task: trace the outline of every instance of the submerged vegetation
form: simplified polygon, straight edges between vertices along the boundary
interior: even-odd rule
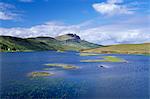
[[[32,77],[39,77],[50,76],[55,75],[53,73],[45,72],[41,71],[43,72],[33,72],[29,73],[29,76]]]
[[[59,67],[65,69],[76,69],[80,67],[78,67],[73,65],[67,64],[45,64],[46,66],[55,67]]]
[[[61,50],[57,50],[57,52],[58,52],[62,53],[66,51]]]
[[[103,61],[112,62],[126,62],[126,60],[119,58],[115,56],[104,56],[103,59],[104,57]]]
[[[44,68],[43,70],[45,71],[33,72],[29,73],[28,76],[31,77],[43,77],[50,76],[54,75],[54,73],[46,72],[47,71],[51,71],[52,68]],[[45,64],[46,66],[55,67],[66,69],[75,69],[79,68],[79,67],[68,64]]]
[[[104,59],[100,59],[90,60],[81,60],[81,62],[128,62],[126,60],[119,58],[115,56],[103,56],[102,58]]]

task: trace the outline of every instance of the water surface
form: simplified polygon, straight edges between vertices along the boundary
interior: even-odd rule
[[[78,98],[83,99],[87,98],[98,99],[102,98],[103,99],[149,99],[149,56],[139,55],[112,54],[101,54],[97,56],[81,56],[76,52],[64,52],[64,53],[52,51],[46,51],[44,52],[26,52],[4,53],[0,53],[1,58],[0,63],[1,61],[1,98],[6,99],[15,98],[22,99],[33,98],[39,99],[43,98],[47,99],[52,98],[72,98],[76,99]],[[48,63],[53,63],[70,64],[75,65],[80,67],[79,69],[71,70],[67,70],[59,68],[51,68],[48,72],[53,72],[55,75],[47,77],[33,78],[27,76],[29,72],[38,71],[44,71],[44,68],[48,68],[44,64]],[[122,63],[100,62],[90,63],[80,62],[80,60],[91,59],[97,59],[103,56],[116,56],[124,59],[128,61],[128,63]],[[101,65],[105,66],[107,68],[100,68]]]

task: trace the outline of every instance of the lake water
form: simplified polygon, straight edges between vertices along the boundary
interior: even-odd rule
[[[149,69],[149,56],[140,55],[110,54],[101,54],[97,56],[81,56],[76,52],[63,52],[63,53],[52,51],[47,51],[43,52],[26,52],[4,53],[0,53],[1,59],[0,57],[1,66],[0,70],[1,74],[0,79],[1,91],[0,89],[2,99],[32,99],[30,98],[37,99],[65,98],[74,99],[149,99],[149,76],[150,78]],[[57,63],[70,64],[75,65],[80,67],[79,69],[69,70],[52,68],[46,72],[53,72],[55,75],[47,77],[42,77],[32,78],[28,76],[28,73],[35,71],[47,71],[43,69],[48,66],[43,65],[49,63]],[[90,63],[80,62],[80,60],[89,59],[96,59],[103,56],[116,56],[124,59],[128,61],[128,63],[122,63],[100,62]],[[104,68],[97,67],[101,65],[108,67]]]

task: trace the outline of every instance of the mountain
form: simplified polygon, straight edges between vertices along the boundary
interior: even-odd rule
[[[115,45],[105,46],[98,48],[94,48],[81,51],[83,52],[88,52],[92,53],[90,52],[95,53],[112,53],[127,54],[150,54],[150,43],[145,43],[141,44],[121,44]]]
[[[2,52],[5,51],[33,51],[50,50],[58,50],[62,51],[67,50],[73,50],[77,51],[85,49],[100,47],[101,46],[96,44],[90,43],[88,42],[80,39],[80,37],[75,34],[68,34],[60,36],[59,36],[55,38],[49,37],[43,37],[27,38],[22,38],[7,36],[0,36],[0,47]]]
[[[60,41],[72,40],[76,40],[77,41],[81,40],[79,36],[75,34],[66,34],[64,35],[58,36],[54,39],[56,39]]]
[[[75,34],[64,34],[66,35],[62,35],[55,38],[57,40],[62,42],[60,43],[64,46],[67,46],[65,48],[69,49],[68,48],[71,50],[75,49],[80,50],[92,48],[100,47],[100,45],[91,43],[84,40],[81,40],[79,36]]]

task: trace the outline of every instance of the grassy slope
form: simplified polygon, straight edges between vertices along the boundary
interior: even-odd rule
[[[37,41],[25,39],[15,37],[5,36],[0,36],[0,45],[1,51],[7,51],[9,49],[11,51],[24,51],[39,50],[48,50],[49,49],[47,45]]]
[[[47,45],[48,49],[57,50],[64,50],[64,48],[61,44],[61,42],[53,38],[49,37],[38,37],[36,38],[29,38],[27,39],[35,41],[40,42]]]
[[[69,39],[69,41],[66,37],[65,40],[53,39],[55,38],[45,37],[39,37],[37,38],[32,38],[32,40],[34,40],[42,42],[46,44],[50,47],[52,47],[57,50],[74,50],[78,51],[83,49],[94,48],[99,47],[99,45],[87,42],[88,41],[78,40],[77,41],[75,40]],[[62,37],[60,38],[62,39]]]
[[[101,53],[115,53],[130,54],[150,54],[150,43],[144,43],[142,44],[122,44],[116,45],[104,46],[100,48],[96,48],[92,49],[84,50],[81,52],[86,52]]]
[[[24,39],[15,37],[7,36],[0,36],[0,47],[2,52],[5,51],[26,51],[43,50],[74,50],[78,51],[82,49],[84,49],[98,47],[98,45],[84,41],[81,40],[77,41],[69,40],[61,41],[57,40],[54,38],[48,37],[44,37],[30,38]]]
[[[80,37],[75,34],[64,34],[66,35],[62,35],[55,38],[59,41],[61,41],[61,43],[64,47],[65,45],[65,49],[74,50],[81,50],[86,49],[99,47],[100,45],[95,44],[91,43],[88,42],[80,39]]]
[[[72,40],[68,40],[66,41],[62,41],[62,45],[67,47],[64,48],[72,50],[75,49],[79,50],[86,49],[99,47],[99,45],[87,42],[87,41],[82,40],[76,41]]]

